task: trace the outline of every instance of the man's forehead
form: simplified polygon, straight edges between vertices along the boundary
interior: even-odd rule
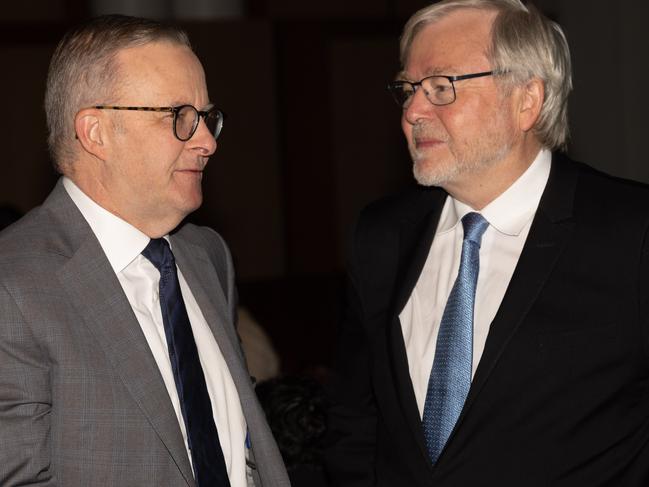
[[[471,70],[488,68],[488,53],[491,43],[491,29],[496,13],[492,11],[473,9],[460,9],[424,26],[415,34],[409,47],[404,70],[398,74],[407,79],[415,78],[420,79],[427,76],[440,75],[457,75],[466,73],[467,69]]]
[[[137,103],[142,103],[146,98],[151,103],[163,103],[167,105],[194,104],[200,103],[201,107],[208,104],[207,90],[202,65],[190,48],[185,45],[163,41],[150,43],[120,51],[116,55],[118,74],[119,78],[117,90],[124,95],[131,94],[138,99]]]
[[[441,75],[455,75],[460,73],[461,67],[455,64],[445,63],[447,64],[436,65],[432,64],[418,71],[416,74],[410,73],[406,70],[400,71],[397,75],[397,79],[400,79],[412,81],[417,81],[422,78],[430,76]],[[418,79],[413,79],[418,77]]]
[[[124,67],[136,70],[140,68],[153,69],[165,69],[173,66],[172,61],[186,63],[199,62],[191,49],[187,45],[161,40],[124,48],[117,51],[115,57]],[[173,57],[173,61],[170,58]]]

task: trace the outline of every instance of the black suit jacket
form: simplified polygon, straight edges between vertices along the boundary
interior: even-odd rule
[[[442,190],[421,188],[372,204],[360,216],[350,253],[348,303],[337,360],[337,385],[331,410],[328,466],[337,486],[588,486],[649,486],[649,241],[649,189],[643,185],[614,178],[559,156],[554,156],[550,177],[512,279],[493,322],[461,416],[435,467],[429,461],[408,369],[408,363],[398,315],[413,290],[429,252],[446,194]]]

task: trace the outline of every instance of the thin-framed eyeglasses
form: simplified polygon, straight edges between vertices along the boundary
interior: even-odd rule
[[[494,71],[481,72],[454,76],[444,75],[435,75],[426,77],[416,82],[401,80],[397,80],[389,83],[387,87],[398,105],[404,109],[408,107],[411,102],[414,95],[421,86],[427,99],[432,104],[438,106],[448,105],[454,102],[456,98],[455,82],[470,79],[494,75]]]
[[[96,109],[109,110],[144,111],[157,112],[169,112],[173,114],[173,132],[175,137],[182,142],[189,140],[197,130],[201,117],[203,119],[208,129],[217,140],[223,128],[223,123],[226,116],[219,108],[212,107],[205,111],[198,110],[193,105],[183,105],[172,107],[149,107],[117,106],[100,105],[92,107]]]

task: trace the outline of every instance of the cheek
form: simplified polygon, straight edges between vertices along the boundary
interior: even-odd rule
[[[406,121],[405,114],[401,116],[401,124],[402,130],[409,144],[412,140],[412,135],[413,125],[412,125]]]
[[[159,178],[164,176],[168,176],[172,174],[173,170],[177,168],[183,152],[183,143],[175,143],[175,141],[168,142],[158,141],[158,143],[149,146],[147,151],[142,154],[147,166],[146,170],[151,173],[157,174]]]
[[[453,104],[443,108],[438,112],[440,123],[452,141],[458,143],[465,139],[473,139],[487,128],[493,122],[490,118],[485,116],[486,112],[479,104],[473,103],[458,103],[459,100]]]

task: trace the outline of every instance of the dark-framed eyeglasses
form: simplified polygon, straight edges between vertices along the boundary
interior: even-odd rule
[[[398,105],[404,109],[408,107],[414,95],[421,86],[427,99],[432,104],[438,106],[448,105],[452,103],[456,100],[455,82],[463,80],[495,75],[494,71],[482,72],[455,76],[441,75],[435,75],[426,77],[417,82],[413,82],[404,80],[397,80],[390,83],[386,86]]]
[[[226,116],[220,109],[213,107],[205,111],[198,110],[193,105],[182,105],[174,107],[147,107],[117,106],[100,105],[92,107],[96,109],[109,110],[143,111],[158,112],[169,112],[173,114],[173,132],[175,137],[182,142],[189,140],[197,130],[201,117],[216,140],[218,139],[223,127],[223,123]]]

